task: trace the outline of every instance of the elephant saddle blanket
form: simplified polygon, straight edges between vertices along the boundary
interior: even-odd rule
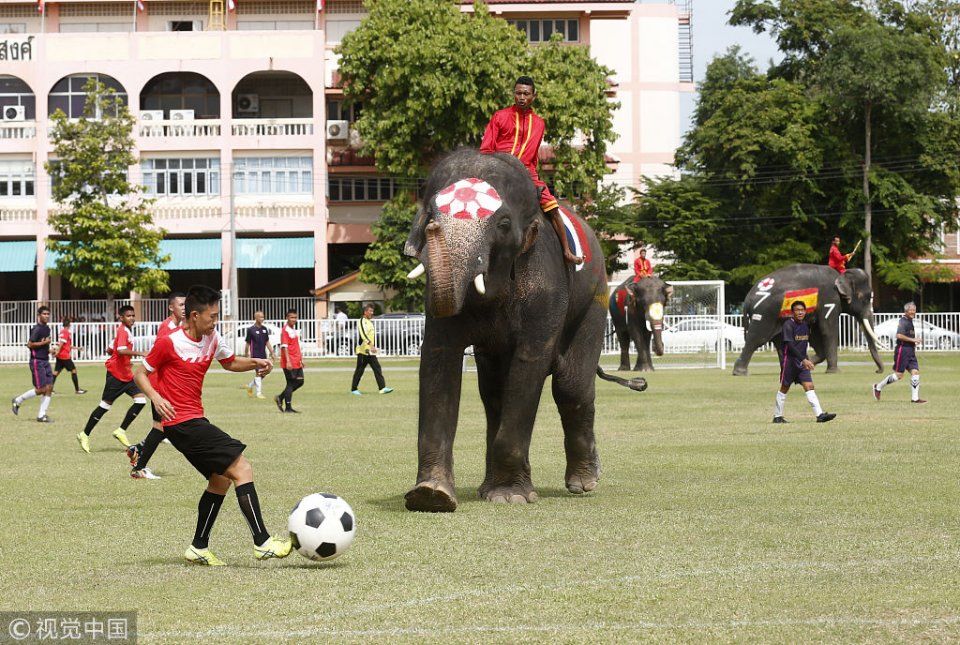
[[[793,303],[799,301],[804,303],[808,315],[816,311],[818,302],[818,288],[803,289],[790,291],[785,291],[779,316],[781,319],[792,318],[792,313],[791,308]]]
[[[576,271],[582,270],[592,260],[592,253],[581,222],[578,218],[565,211],[561,206],[559,209],[560,217],[567,239],[569,247],[573,254],[583,258],[583,262],[574,266]]]

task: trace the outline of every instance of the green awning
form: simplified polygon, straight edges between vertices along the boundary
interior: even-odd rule
[[[0,242],[0,272],[30,272],[35,270],[37,245],[36,241],[32,240],[25,241],[6,241]]]
[[[220,270],[222,265],[221,244],[221,238],[206,238],[202,239],[166,239],[161,242],[160,255],[170,255],[170,261],[161,268],[168,271],[179,270]],[[55,268],[57,254],[48,250],[46,254],[45,268],[49,270]]]
[[[314,269],[314,237],[298,237],[296,238],[249,238],[237,240],[238,258],[238,269],[282,269],[305,268]]]

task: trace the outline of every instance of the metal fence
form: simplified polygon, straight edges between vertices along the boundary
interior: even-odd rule
[[[727,315],[721,327],[715,317],[695,316],[665,316],[664,350],[668,354],[709,353],[724,349],[728,352],[739,352],[743,345],[743,332],[740,315]],[[358,343],[358,320],[306,319],[298,322],[304,358],[352,357]],[[406,318],[374,319],[380,356],[388,357],[419,357],[425,319],[421,316]],[[960,351],[960,313],[918,314],[915,326],[923,341],[921,349],[929,351]],[[117,323],[86,322],[71,324],[75,348],[74,361],[104,361],[114,337]],[[0,323],[0,363],[25,362],[29,354],[26,344],[32,323]],[[840,349],[850,351],[867,351],[867,345],[855,319],[845,314],[841,318]],[[252,321],[222,321],[220,331],[238,353],[245,352],[245,334]],[[886,350],[893,346],[899,314],[879,313],[875,315],[876,331]],[[159,322],[136,322],[131,334],[135,350],[149,351]],[[265,323],[270,331],[270,344],[278,347],[283,320],[280,316],[270,316]],[[609,319],[603,354],[619,355],[619,345]],[[58,337],[60,325],[54,321],[50,326],[53,339]]]

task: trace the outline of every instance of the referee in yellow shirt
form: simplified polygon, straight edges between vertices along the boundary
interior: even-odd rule
[[[381,394],[388,394],[394,390],[386,386],[380,365],[376,355],[377,349],[375,342],[375,331],[372,319],[374,312],[373,304],[369,304],[364,307],[363,314],[358,326],[360,343],[357,347],[357,362],[352,383],[351,394],[361,396],[358,386],[367,365],[370,365],[374,373]]]

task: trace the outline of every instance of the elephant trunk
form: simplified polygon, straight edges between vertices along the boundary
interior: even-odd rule
[[[663,356],[664,348],[662,337],[662,324],[655,323],[653,327],[653,350],[656,356]]]
[[[877,373],[882,373],[884,366],[878,350],[879,341],[873,329],[873,311],[858,320],[863,332],[866,337],[871,356],[877,368]]]
[[[426,227],[426,239],[428,282],[428,309],[435,318],[447,317],[457,314],[457,308],[453,275],[450,254],[441,226],[436,222],[431,222]]]

